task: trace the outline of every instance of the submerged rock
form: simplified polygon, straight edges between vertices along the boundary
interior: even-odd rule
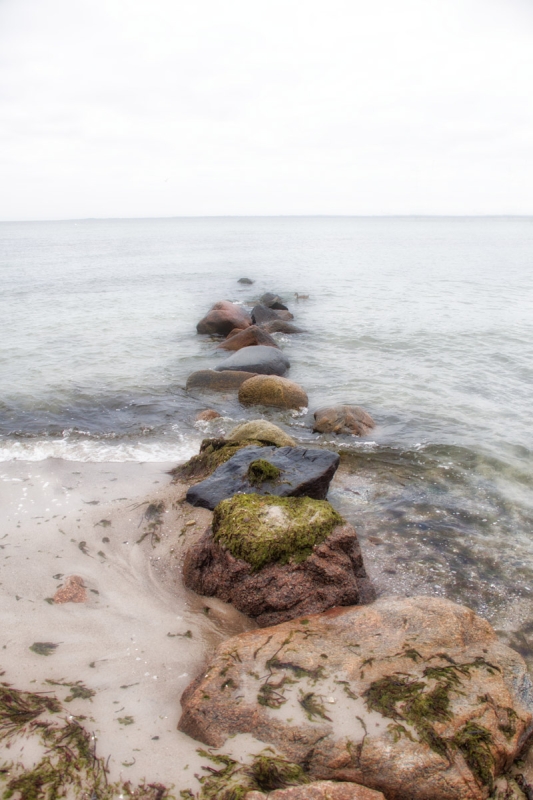
[[[305,768],[312,779],[355,782],[381,792],[390,800],[487,800],[496,779],[519,754],[533,731],[533,690],[522,656],[500,643],[490,625],[468,609],[443,599],[425,596],[409,598],[383,598],[369,606],[340,609],[230,638],[219,647],[212,662],[183,694],[179,729],[211,746],[220,747],[229,736],[247,732]]]
[[[232,432],[227,436],[228,441],[241,441],[244,439],[255,439],[275,445],[279,447],[288,446],[297,446],[296,441],[279,427],[263,419],[256,419],[236,426]]]
[[[201,411],[196,414],[196,421],[210,421],[217,418],[221,417],[220,413],[213,409],[207,409],[202,411]]]
[[[288,321],[294,318],[291,312],[287,310],[276,310],[261,304],[257,304],[251,311],[251,317],[254,324],[261,325],[266,322],[273,320],[283,320]]]
[[[299,409],[308,405],[308,398],[301,386],[294,382],[278,376],[259,375],[244,382],[239,389],[238,401],[246,406],[255,405],[261,405],[279,408]]]
[[[267,794],[257,791],[248,792],[243,800],[385,800],[384,795],[361,785],[347,782],[320,781],[309,784],[276,790]]]
[[[222,372],[211,370],[200,370],[191,374],[188,378],[186,384],[186,390],[227,391],[238,389],[243,382],[256,375],[256,372],[236,371],[227,370]]]
[[[245,447],[215,470],[212,475],[188,490],[186,498],[191,505],[214,509],[221,501],[238,493],[245,494],[268,494],[280,497],[297,496],[307,496],[316,499],[325,499],[331,481],[340,461],[338,454],[325,450],[296,447]],[[265,474],[265,479],[259,483],[251,477],[249,470],[250,464],[260,459],[265,460],[279,471],[279,477],[273,480]]]
[[[252,324],[249,314],[239,305],[226,301],[221,301],[214,304],[208,313],[197,325],[197,332],[200,334],[219,334],[225,336],[234,328],[246,328]]]
[[[212,527],[186,554],[183,574],[185,585],[202,595],[214,596],[231,603],[240,611],[254,618],[262,626],[276,624],[306,614],[323,611],[334,606],[353,605],[374,599],[372,588],[365,571],[355,530],[340,517],[327,502],[303,498],[281,498],[252,495],[238,495],[220,503],[215,510]]]
[[[274,333],[276,332],[288,334],[304,333],[305,330],[287,321],[279,319],[271,319],[261,324],[260,327],[269,333]]]
[[[233,331],[228,335],[228,338],[217,346],[217,349],[221,349],[235,351],[242,349],[244,347],[261,345],[278,348],[278,345],[271,335],[257,326],[253,325],[248,328],[237,332]]]
[[[313,431],[322,433],[351,434],[360,436],[368,433],[375,427],[375,423],[371,416],[361,408],[357,406],[344,405],[318,409],[314,414],[315,421]]]
[[[283,302],[280,296],[271,292],[267,292],[261,296],[260,300],[260,304],[272,309],[279,310],[288,310],[287,306],[283,304]]]
[[[278,349],[270,346],[260,345],[242,348],[231,355],[215,367],[215,371],[246,371],[251,373],[283,375],[290,366],[289,359]]]
[[[255,282],[254,281],[248,278],[245,277],[243,278],[238,279],[238,283],[247,285],[251,285]]]

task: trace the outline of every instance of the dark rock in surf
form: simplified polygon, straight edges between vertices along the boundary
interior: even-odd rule
[[[273,293],[269,292],[263,295],[260,299],[259,303],[271,309],[282,310],[288,310],[287,306],[283,304],[282,299],[277,295]]]
[[[221,501],[238,493],[245,494],[264,494],[286,497],[306,496],[320,500],[325,499],[331,481],[340,461],[339,455],[327,450],[293,447],[246,447],[216,469],[210,477],[188,490],[186,498],[191,505],[214,509]],[[258,480],[249,471],[250,464],[261,459],[280,472],[279,478]]]
[[[290,322],[279,319],[271,319],[260,325],[261,328],[271,334],[276,332],[290,334],[304,333],[306,331],[295,325]]]
[[[357,406],[345,405],[337,406],[319,409],[314,414],[315,422],[312,431],[322,433],[349,434],[360,436],[366,435],[375,427],[375,423],[371,416],[361,408]]]
[[[240,350],[244,347],[261,345],[278,348],[277,344],[270,334],[257,326],[253,325],[244,330],[234,332],[233,330],[224,341],[217,346],[217,349],[222,349],[232,351]]]
[[[222,392],[226,391],[237,390],[244,381],[256,375],[256,372],[238,371],[229,370],[221,372],[213,370],[200,370],[189,375],[186,384],[186,390],[200,390]]]
[[[260,325],[271,320],[283,320],[287,321],[293,319],[293,315],[287,310],[274,310],[258,303],[251,311],[251,317],[254,324]]]
[[[252,346],[244,347],[234,353],[216,366],[215,370],[219,372],[228,370],[233,371],[245,371],[249,373],[283,375],[291,365],[286,356],[277,348],[263,345]]]
[[[238,279],[238,283],[247,285],[251,285],[255,282],[254,281],[248,278],[240,278],[242,279]]]
[[[240,306],[228,301],[222,301],[215,303],[208,313],[197,325],[197,332],[200,334],[219,334],[225,336],[235,328],[239,328],[243,329],[249,327],[252,323],[249,314]]]

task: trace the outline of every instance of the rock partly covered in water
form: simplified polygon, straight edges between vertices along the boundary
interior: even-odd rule
[[[251,311],[251,317],[254,324],[261,325],[266,322],[273,320],[283,320],[288,321],[294,318],[292,313],[287,310],[276,310],[261,304],[257,304]]]
[[[238,279],[238,283],[246,285],[251,285],[255,282],[254,281],[248,278],[245,277],[243,278]]]
[[[260,304],[272,309],[279,310],[288,310],[287,306],[283,302],[280,296],[276,294],[271,292],[267,292],[261,296],[260,300]]]
[[[357,406],[347,405],[337,406],[319,409],[314,414],[315,421],[313,431],[322,433],[351,434],[360,436],[368,433],[375,427],[375,423],[371,416],[361,408]]]
[[[214,473],[188,490],[186,498],[191,505],[214,509],[221,501],[238,493],[245,494],[265,494],[283,497],[309,496],[315,499],[325,499],[331,481],[340,461],[338,454],[325,450],[296,447],[246,447],[216,469]],[[255,470],[251,465],[258,461],[265,462]]]
[[[239,389],[238,399],[240,403],[247,406],[254,405],[261,405],[279,408],[299,409],[308,405],[308,398],[303,388],[294,382],[278,376],[266,375],[259,375],[244,382]]]
[[[279,319],[271,319],[261,324],[261,328],[269,333],[280,332],[278,333],[292,334],[301,333],[305,332],[303,329],[287,321]]]
[[[206,410],[199,411],[196,415],[196,421],[200,421],[207,422],[217,418],[221,417],[220,413],[213,409],[204,409]]]
[[[313,783],[276,790],[267,794],[257,791],[248,792],[243,800],[386,800],[383,794],[354,783],[348,782],[319,781]]]
[[[244,330],[236,332],[231,332],[225,340],[217,346],[220,349],[235,351],[242,349],[244,347],[261,345],[278,348],[278,346],[276,342],[270,334],[257,326],[253,325]]]
[[[211,746],[220,747],[229,736],[245,732],[274,747],[292,762],[303,764],[312,778],[355,782],[382,792],[391,800],[487,800],[497,776],[507,769],[522,749],[532,731],[533,694],[531,681],[522,657],[498,641],[490,625],[468,609],[443,599],[423,596],[404,599],[383,598],[369,606],[333,610],[264,630],[251,631],[227,640],[218,649],[209,667],[184,691],[179,729]]]
[[[197,332],[200,334],[219,334],[225,336],[234,328],[246,328],[252,324],[250,316],[241,306],[227,301],[221,301],[214,304],[208,313],[197,325]]]
[[[260,374],[269,374],[284,375],[290,365],[288,358],[278,349],[273,347],[262,345],[244,347],[231,355],[215,367],[215,371],[245,371]]]
[[[243,382],[254,376],[258,373],[252,372],[227,370],[222,372],[211,370],[200,370],[189,375],[186,384],[186,391],[197,390],[222,392],[229,391],[238,389]]]
[[[281,447],[286,446],[296,446],[296,441],[289,435],[276,425],[263,419],[256,419],[237,425],[227,437],[228,441],[238,441],[255,439]]]
[[[173,475],[174,481],[198,481],[213,473],[220,465],[228,461],[242,448],[251,446],[262,447],[264,443],[260,440],[248,439],[229,441],[222,438],[207,438],[202,441],[198,455],[193,456],[186,462],[172,469],[169,474]]]
[[[305,614],[318,613],[334,606],[354,605],[374,599],[373,591],[365,571],[355,529],[343,521],[327,502],[303,498],[280,498],[255,495],[237,495],[216,506],[212,527],[186,554],[183,574],[185,585],[202,595],[214,596],[231,603],[240,611],[254,618],[262,626],[276,624]]]

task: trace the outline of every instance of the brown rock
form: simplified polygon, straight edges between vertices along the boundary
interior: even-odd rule
[[[184,692],[179,729],[211,746],[220,747],[228,736],[245,732],[272,746],[291,762],[303,764],[313,779],[355,782],[382,792],[390,800],[487,800],[495,777],[505,771],[525,746],[533,730],[533,687],[522,657],[498,641],[491,626],[472,611],[447,600],[427,596],[409,598],[382,598],[371,605],[330,611],[263,630],[255,630],[230,638],[219,647],[210,665]]]
[[[201,595],[212,596],[233,604],[239,611],[254,618],[260,626],[274,625],[307,614],[314,614],[336,606],[345,606],[373,600],[375,595],[365,570],[356,532],[350,524],[336,526],[326,540],[314,548],[313,553],[302,563],[270,564],[255,572],[248,562],[234,556],[214,541],[211,527],[186,554],[183,569],[183,579],[186,586]]]
[[[270,375],[259,375],[244,382],[239,389],[239,402],[246,406],[259,405],[281,408],[299,409],[308,405],[308,397],[304,390],[296,383],[282,377]]]
[[[244,347],[258,345],[263,345],[278,348],[277,344],[270,334],[255,325],[253,325],[248,328],[234,334],[231,331],[226,340],[217,346],[217,349],[232,350],[238,350]]]
[[[254,324],[262,324],[271,320],[282,320],[286,321],[291,320],[294,318],[292,313],[288,310],[276,310],[258,303],[251,311],[251,317]]]
[[[278,332],[288,334],[302,333],[306,331],[291,323],[280,319],[271,319],[261,324],[260,327],[269,333],[273,333]]]
[[[213,306],[208,313],[197,325],[197,332],[200,334],[219,334],[226,336],[229,332],[235,328],[245,329],[252,324],[249,314],[240,306],[227,301],[220,301]]]
[[[82,577],[75,575],[67,577],[62,587],[57,590],[53,598],[55,604],[61,604],[70,602],[77,603],[83,603],[87,601],[87,592]]]
[[[383,794],[351,782],[343,782],[321,781],[313,783],[276,790],[267,794],[258,791],[248,792],[245,796],[245,800],[385,800]]]
[[[256,375],[252,372],[226,370],[221,372],[213,370],[200,370],[191,374],[188,378],[186,384],[186,391],[194,390],[192,389],[215,391],[222,391],[237,390],[244,381]]]
[[[228,441],[258,440],[281,447],[292,446],[296,446],[297,442],[289,435],[284,431],[274,424],[263,419],[256,419],[237,425],[227,437]]]
[[[375,423],[371,416],[361,408],[357,406],[345,405],[330,407],[317,410],[314,414],[315,421],[313,431],[322,433],[351,434],[360,436],[365,435],[375,427]]]
[[[221,418],[221,414],[213,409],[208,409],[197,413],[196,417],[196,421],[210,421],[217,418]]]

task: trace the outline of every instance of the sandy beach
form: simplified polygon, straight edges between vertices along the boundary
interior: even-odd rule
[[[82,463],[51,459],[40,462],[15,461],[2,464],[0,488],[2,514],[0,563],[2,680],[17,689],[56,696],[73,716],[84,715],[83,724],[94,739],[96,755],[108,761],[109,781],[156,782],[179,789],[194,786],[193,773],[199,771],[198,743],[176,730],[182,691],[199,672],[207,656],[222,639],[254,626],[246,617],[214,599],[205,600],[184,589],[179,578],[183,544],[205,530],[212,513],[183,504],[184,486],[171,484],[167,472],[174,464]],[[3,760],[30,764],[41,751],[32,738],[1,743]],[[86,588],[86,602],[53,603],[52,597],[69,575],[80,575]],[[95,694],[91,697],[68,700],[77,681]],[[58,645],[46,656],[31,649],[37,642]]]

